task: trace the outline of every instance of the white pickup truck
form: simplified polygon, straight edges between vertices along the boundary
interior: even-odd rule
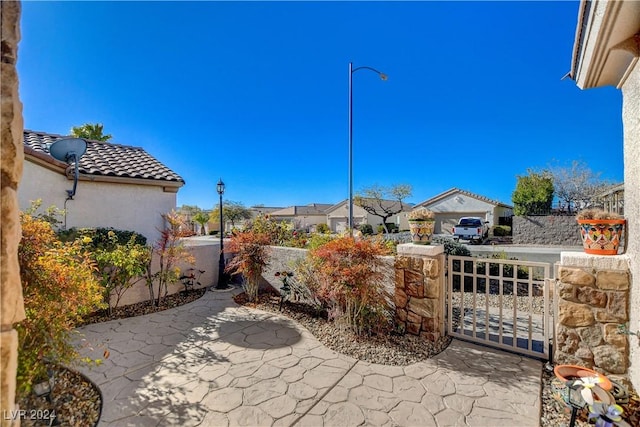
[[[459,239],[467,240],[478,243],[482,242],[488,235],[489,228],[488,226],[488,222],[479,217],[462,217],[452,231],[454,236]]]

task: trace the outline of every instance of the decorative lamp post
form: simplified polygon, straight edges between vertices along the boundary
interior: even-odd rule
[[[349,139],[349,212],[348,225],[351,235],[353,235],[353,119],[352,121],[353,104],[352,77],[355,72],[362,69],[366,69],[375,72],[384,82],[388,79],[387,75],[374,68],[366,66],[361,66],[353,69],[353,64],[351,61],[349,65]]]
[[[224,237],[223,209],[222,196],[225,190],[225,184],[220,178],[216,186],[217,192],[219,195],[219,209],[220,213],[219,217],[220,225],[219,229],[220,239],[219,271],[218,274],[218,282],[215,289],[227,289],[227,283],[225,271],[224,249],[224,245],[223,241]]]

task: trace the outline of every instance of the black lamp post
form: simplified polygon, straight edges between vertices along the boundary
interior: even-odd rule
[[[367,66],[361,66],[353,69],[353,63],[349,62],[349,110],[348,112],[349,122],[349,186],[348,227],[351,235],[353,235],[353,226],[354,228],[353,219],[353,88],[352,90],[353,75],[356,71],[364,69],[371,71],[379,75],[380,79],[384,81],[388,79],[387,75],[374,68]]]
[[[220,224],[220,228],[219,232],[220,236],[220,250],[219,263],[218,282],[215,289],[227,289],[227,283],[225,271],[224,248],[224,242],[223,244],[224,234],[223,209],[222,196],[225,190],[225,184],[220,178],[216,186],[217,192],[219,195],[219,208],[220,214],[219,218]]]

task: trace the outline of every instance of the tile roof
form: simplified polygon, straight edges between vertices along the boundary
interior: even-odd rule
[[[514,207],[498,201],[467,191],[456,188],[452,188],[431,198],[416,205],[415,207],[427,206],[443,199],[452,195],[457,194],[462,194],[494,205],[508,208],[512,209]]]
[[[184,179],[152,156],[142,148],[96,141],[87,140],[87,150],[78,163],[80,174],[96,176],[105,176],[172,182],[184,185]],[[53,164],[61,164],[49,154],[49,145],[59,139],[65,138],[65,136],[25,130],[23,142],[26,154],[32,154]]]

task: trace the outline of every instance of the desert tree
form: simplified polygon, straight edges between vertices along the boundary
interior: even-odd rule
[[[370,214],[381,218],[385,232],[388,233],[387,222],[388,218],[405,210],[411,206],[403,201],[412,195],[412,186],[408,184],[397,184],[388,187],[377,185],[373,185],[362,190],[355,196],[354,203]]]
[[[244,220],[252,219],[251,211],[247,208],[240,202],[231,201],[227,201],[223,203],[223,220],[231,222],[232,229],[234,228],[237,222]],[[219,218],[220,213],[218,204],[213,210],[211,214],[211,218],[215,219]]]
[[[601,173],[592,171],[584,161],[573,160],[569,166],[554,165],[548,168],[552,177],[556,196],[562,203],[566,204],[569,213],[580,208],[587,208],[593,205],[598,195],[608,188],[612,183],[606,180],[600,179]]]

